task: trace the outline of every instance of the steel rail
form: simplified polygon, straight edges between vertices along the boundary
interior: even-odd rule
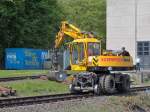
[[[150,90],[150,86],[143,86],[139,87],[134,87],[130,88],[130,92],[134,92],[143,91]]]
[[[3,108],[16,106],[31,105],[35,104],[48,103],[62,101],[75,99],[79,99],[92,97],[96,96],[94,94],[84,93],[80,94],[76,94],[64,93],[66,94],[62,94],[46,95],[36,96],[28,97],[24,97],[12,98],[4,99],[0,99],[0,108]],[[146,86],[142,87],[135,87],[131,88],[129,92],[136,92],[141,91],[150,90],[150,86]]]
[[[8,107],[17,106],[29,105],[36,104],[46,103],[55,102],[67,100],[69,100],[76,99],[81,98],[79,99],[84,98],[90,97],[95,95],[91,94],[75,94],[65,93],[67,94],[62,94],[48,95],[38,96],[30,97],[26,97],[14,98],[4,99],[0,100],[0,108]]]
[[[20,80],[31,79],[37,79],[41,77],[42,76],[47,76],[45,75],[34,75],[32,76],[23,76],[17,77],[19,76],[15,77],[10,77],[4,78],[0,78],[0,82],[14,81]]]

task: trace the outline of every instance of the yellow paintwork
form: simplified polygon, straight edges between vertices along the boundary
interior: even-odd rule
[[[59,48],[63,41],[65,36],[66,35],[72,38],[73,39],[82,39],[87,37],[87,35],[81,32],[81,30],[74,26],[75,25],[70,24],[66,21],[62,21],[61,24],[60,31],[57,33],[55,41],[55,48]]]
[[[86,71],[88,67],[98,67],[96,66],[103,67],[133,67],[133,62],[132,57],[128,56],[116,56],[118,55],[113,56],[109,56],[107,55],[112,55],[112,53],[102,53],[98,55],[100,56],[88,56],[88,43],[100,43],[101,45],[101,41],[95,38],[94,35],[90,34],[82,33],[80,29],[79,29],[73,25],[68,23],[69,22],[63,21],[61,26],[60,29],[60,30],[56,36],[55,43],[55,48],[59,48],[65,37],[65,34],[73,39],[73,41],[69,43],[70,55],[70,62],[71,70],[78,71]],[[83,43],[84,49],[84,59],[81,61],[79,57],[78,55],[78,62],[77,64],[73,64],[72,57],[73,59],[73,44]],[[79,48],[78,51],[79,53]],[[101,52],[101,49],[100,50]],[[105,55],[107,56],[104,56]]]
[[[93,57],[92,62],[94,61],[94,59],[98,61],[96,63],[91,63],[93,64],[89,63],[89,66],[96,66],[97,63],[97,66],[106,67],[132,67],[133,66],[133,62],[132,57],[128,56],[96,56],[98,57]]]
[[[107,66],[116,67],[132,67],[133,66],[133,62],[132,57],[128,56],[101,56],[97,57],[99,58],[99,66],[106,66],[109,67]]]
[[[83,65],[72,65],[71,63],[71,70],[80,71],[86,71],[87,69],[87,67]]]
[[[97,66],[102,67],[133,67],[133,62],[132,57],[128,56],[96,56],[98,57],[93,56],[91,61],[88,61],[88,63],[84,65],[85,64],[81,65],[75,65],[71,64],[71,70],[80,71],[86,71],[88,67],[94,67],[96,66],[99,67]],[[97,59],[97,62],[95,63],[93,63],[93,59]]]
[[[85,38],[83,39],[77,39],[73,41],[71,42],[73,43],[78,42],[82,43],[80,42],[84,43],[97,42],[101,42],[95,38]]]
[[[94,67],[96,66],[99,67],[97,66],[102,67],[133,67],[133,61],[131,56],[105,56],[101,55],[97,56],[87,56],[88,52],[87,54],[88,49],[87,51],[87,46],[86,44],[90,42],[100,42],[96,40],[98,39],[94,40],[96,39],[91,39],[87,38],[89,39],[78,39],[73,41],[72,44],[75,43],[83,42],[85,45],[85,58],[81,61],[83,62],[79,62],[78,65],[76,65],[72,64],[72,60],[70,63],[71,67],[71,70],[73,70],[86,71],[88,67]]]

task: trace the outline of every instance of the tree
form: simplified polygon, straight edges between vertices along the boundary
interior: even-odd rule
[[[57,21],[60,19],[58,14],[57,16],[55,10],[57,10],[58,6],[57,8],[56,0],[2,0],[4,1],[0,1],[0,48],[1,46],[0,53],[0,60],[2,60],[2,55],[4,51],[5,48],[16,47],[25,47],[36,48],[47,49],[51,46],[53,46],[51,40],[52,40],[54,36],[54,32],[56,32],[56,27]]]
[[[59,30],[60,23],[62,20],[66,20],[74,24],[80,28],[84,31],[92,31],[96,33],[99,37],[104,38],[106,35],[106,15],[105,0],[1,0],[0,3],[0,60],[2,60],[5,48],[16,47],[23,47],[47,49],[53,47],[54,43],[55,36],[56,34]]]
[[[18,22],[14,25],[18,27],[18,34],[14,39],[11,46],[16,47],[23,47],[40,48],[49,48],[51,39],[50,37],[51,33],[51,27],[55,25],[54,24],[55,16],[53,15],[54,9],[53,7],[56,6],[56,1],[54,0],[48,1],[50,0],[25,0],[17,12],[17,18],[16,18]]]
[[[88,31],[92,31],[96,33],[99,37],[104,38],[106,37],[106,1],[104,0],[58,0],[58,5],[64,9],[64,12],[62,12],[63,17],[62,17],[63,19],[68,21],[76,25],[83,30]]]

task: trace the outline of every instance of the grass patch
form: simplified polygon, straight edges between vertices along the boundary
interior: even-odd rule
[[[145,82],[146,84],[150,84],[150,79],[146,79]]]
[[[12,87],[12,88],[17,90],[17,95],[20,96],[26,96],[41,95],[49,94],[62,93],[68,92],[68,88],[67,85],[60,83],[59,83],[52,81],[46,80],[42,80],[38,79],[40,80],[26,80],[20,81],[10,82],[6,82],[0,83],[0,85]]]
[[[9,77],[21,76],[25,76],[34,75],[44,74],[48,73],[48,70],[0,70],[0,78]]]

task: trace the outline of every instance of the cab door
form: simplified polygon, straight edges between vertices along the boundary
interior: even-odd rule
[[[71,49],[71,69],[74,70],[86,70],[86,66],[84,65],[85,61],[84,63],[85,59],[85,44],[81,42],[79,43],[73,43]]]

